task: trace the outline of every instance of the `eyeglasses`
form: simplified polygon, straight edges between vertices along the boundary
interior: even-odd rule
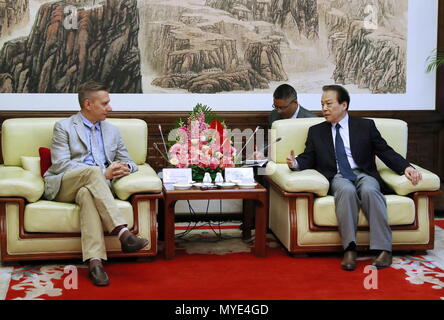
[[[290,107],[291,104],[297,100],[293,100],[286,106],[280,107],[273,104],[272,107],[277,111],[281,111],[285,110]]]

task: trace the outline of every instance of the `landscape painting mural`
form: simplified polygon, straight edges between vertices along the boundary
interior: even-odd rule
[[[376,94],[405,94],[407,85],[407,53],[408,1],[386,0],[159,0],[72,0],[56,1],[34,0],[0,0],[0,93],[76,93],[80,84],[88,80],[100,81],[109,85],[112,93],[186,93],[195,94],[218,93],[271,93],[280,83],[291,83],[302,93],[317,93],[324,84],[336,83],[344,85],[353,93]]]

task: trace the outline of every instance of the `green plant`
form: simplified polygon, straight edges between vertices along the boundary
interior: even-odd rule
[[[205,116],[205,122],[209,124],[213,121],[218,119],[217,118],[216,114],[212,111],[212,109],[206,105],[203,105],[199,103],[193,108],[193,110],[190,114],[188,119],[184,120],[181,118],[178,119],[174,122],[173,127],[175,129],[185,126],[187,120],[196,120],[196,115],[203,113]]]
[[[426,72],[430,72],[434,70],[439,68],[440,66],[444,65],[444,49],[435,49],[432,53],[427,59],[428,65],[426,70],[428,71]]]

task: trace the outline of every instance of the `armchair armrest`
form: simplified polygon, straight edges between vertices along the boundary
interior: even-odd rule
[[[162,190],[162,182],[153,169],[147,164],[143,165],[140,165],[138,171],[126,177],[113,181],[113,187],[116,194],[119,199],[125,201],[130,197],[135,194],[144,193],[160,193]]]
[[[303,193],[306,192],[317,194],[319,196],[327,196],[330,185],[328,180],[321,174],[315,170],[291,171],[286,164],[277,164],[273,162],[269,162],[266,169],[266,173],[271,179],[275,183],[283,190],[287,192]]]
[[[5,166],[1,165],[0,168],[0,197],[21,197],[32,203],[38,201],[42,197],[44,190],[44,182],[41,176],[36,175],[31,172],[19,167]]]
[[[440,189],[440,178],[433,173],[416,165],[413,165],[416,169],[422,173],[422,179],[419,184],[415,186],[403,175],[401,176],[396,173],[388,168],[385,168],[379,171],[381,177],[387,185],[393,189],[397,194],[403,196],[407,195],[411,193],[423,191],[436,191]]]

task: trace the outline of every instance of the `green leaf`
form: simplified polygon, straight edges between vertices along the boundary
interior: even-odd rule
[[[434,50],[433,50],[431,55],[427,58],[428,65],[426,70],[428,73],[433,71],[433,70],[437,69],[441,66],[444,65],[444,49],[436,49]]]
[[[205,116],[205,122],[209,124],[210,123],[215,120],[217,120],[217,116],[216,115],[212,110],[211,108],[206,105],[203,105],[199,103],[194,107],[192,114],[194,114],[203,113]]]

